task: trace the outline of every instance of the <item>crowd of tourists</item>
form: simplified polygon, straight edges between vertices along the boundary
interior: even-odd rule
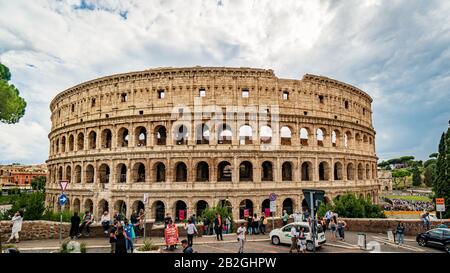
[[[434,210],[434,203],[432,202],[420,201],[413,201],[398,199],[396,199],[392,198],[394,199],[389,199],[388,203],[384,204],[383,206],[384,210],[389,211],[415,211]]]

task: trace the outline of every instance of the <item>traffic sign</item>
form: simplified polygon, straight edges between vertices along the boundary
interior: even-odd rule
[[[275,201],[276,199],[276,194],[274,193],[270,193],[269,198],[270,201]]]
[[[270,201],[270,212],[276,212],[276,202],[274,201]]]
[[[445,202],[444,198],[436,198],[436,211],[442,212],[445,211]]]
[[[68,199],[66,195],[62,194],[61,194],[58,199],[60,205],[63,206],[67,203]]]
[[[64,192],[66,188],[69,183],[69,181],[67,180],[60,180],[60,183],[59,181],[61,191]]]

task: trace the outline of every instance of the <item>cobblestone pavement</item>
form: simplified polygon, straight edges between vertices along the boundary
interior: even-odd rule
[[[327,243],[316,252],[321,253],[358,253],[381,252],[410,253],[442,253],[443,250],[426,247],[420,247],[416,242],[414,237],[409,236],[405,238],[405,245],[398,247],[394,243],[389,241],[386,234],[366,233],[367,250],[363,250],[357,245],[358,239],[358,232],[346,232],[346,241],[334,241],[331,237],[330,232],[326,232]],[[238,249],[238,243],[234,234],[224,235],[224,241],[217,241],[214,236],[210,236],[198,237],[194,239],[194,250],[200,253],[236,253]],[[245,247],[245,252],[250,253],[285,253],[289,252],[289,245],[283,245],[276,246],[271,244],[268,235],[249,235]],[[57,251],[59,244],[59,240],[35,240],[33,241],[25,241],[18,244],[19,250],[24,253],[48,253]],[[83,238],[78,241],[87,243],[87,253],[108,253],[109,249],[108,238]],[[161,246],[163,253],[177,253],[182,251],[180,247],[172,251],[163,249],[164,241],[162,237],[152,237],[152,242]],[[143,243],[143,239],[139,237],[137,246]]]

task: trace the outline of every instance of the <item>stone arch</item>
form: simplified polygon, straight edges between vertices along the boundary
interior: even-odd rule
[[[135,182],[145,182],[146,178],[146,168],[144,163],[140,162],[136,162],[133,167],[132,172],[132,181]]]
[[[88,134],[88,139],[89,149],[96,149],[97,143],[97,133],[94,131],[90,131],[89,136]]]
[[[142,208],[145,212],[146,207],[145,209],[145,205],[141,200],[137,200],[133,202],[132,207],[132,212],[134,212],[139,213]]]
[[[358,176],[358,180],[363,180],[364,178],[364,171],[363,164],[361,163],[359,163],[357,169]]]
[[[58,180],[63,180],[63,168],[64,167],[60,166],[58,172]]]
[[[347,180],[355,180],[355,173],[354,164],[350,162],[350,163],[347,164]]]
[[[231,128],[228,124],[224,123],[225,124],[220,124],[222,125],[218,127],[218,135],[217,133],[218,139],[218,144],[231,144],[232,142],[232,138],[233,134]]]
[[[83,168],[79,165],[76,165],[74,171],[74,179],[75,183],[81,183],[82,169]]]
[[[167,143],[167,130],[165,126],[160,125],[155,128],[155,139],[156,145],[166,145]]]
[[[127,205],[125,201],[120,199],[114,203],[114,210],[118,212],[126,217],[127,215]]]
[[[163,201],[158,200],[154,202],[151,207],[152,215],[152,216],[155,220],[155,222],[164,222],[165,215],[166,211],[166,207]]]
[[[109,212],[109,202],[107,200],[103,199],[102,199],[98,202],[97,217],[98,217],[97,219],[99,220],[105,211]]]
[[[273,181],[273,164],[269,161],[264,161],[261,166],[261,180],[264,181]]]
[[[73,200],[73,204],[72,209],[74,212],[80,213],[81,205],[80,199],[78,198],[74,198]]]
[[[302,127],[300,130],[300,142],[302,146],[308,146],[308,143],[310,132],[309,128],[305,127]]]
[[[312,164],[310,161],[306,161],[302,163],[301,168],[301,175],[302,181],[312,181]]]
[[[324,161],[323,161],[321,162],[320,162],[318,167],[319,175],[319,180],[322,181],[328,181],[330,178],[330,168],[328,162]]]
[[[270,126],[265,125],[260,128],[259,136],[260,134],[260,143],[263,144],[269,144],[272,142],[272,138],[273,134],[272,129]]]
[[[99,182],[102,183],[109,183],[110,175],[110,168],[108,164],[104,163],[102,164],[101,164],[99,168],[98,173]]]
[[[251,126],[247,124],[243,125],[239,128],[239,144],[242,145],[248,145],[253,143],[253,130]]]
[[[292,198],[287,198],[283,200],[282,207],[282,211],[286,210],[289,215],[291,215],[294,211],[294,203]]]
[[[187,219],[187,205],[185,201],[179,200],[175,202],[174,206],[175,212],[175,217],[174,215],[175,222],[177,222],[181,221],[179,215],[180,217],[180,211],[183,210],[184,210],[184,219]]]
[[[270,200],[268,199],[264,199],[262,203],[261,204],[261,213],[264,214],[266,209],[270,209]]]
[[[239,180],[242,181],[253,181],[253,166],[251,162],[249,161],[242,161],[239,166]]]
[[[282,181],[292,181],[293,179],[293,174],[292,169],[293,164],[291,162],[287,161],[282,164]]]
[[[128,170],[126,164],[122,163],[119,163],[117,166],[116,170],[117,180],[118,183],[126,183],[127,179],[127,174]]]
[[[291,145],[292,143],[292,131],[290,127],[288,126],[282,126],[280,129],[280,133],[281,145]]]
[[[130,137],[128,128],[124,127],[122,127],[118,130],[117,135],[117,147],[128,147],[129,143],[129,141]]]
[[[210,136],[210,130],[208,126],[204,123],[197,125],[196,130],[196,144],[209,144]]]
[[[84,135],[83,133],[79,133],[77,136],[77,150],[79,151],[84,150]]]
[[[202,161],[198,163],[196,169],[196,181],[209,181],[209,166],[207,162],[203,161]]]
[[[239,219],[244,219],[244,214],[245,210],[248,210],[249,214],[249,215],[253,215],[253,202],[249,199],[245,199],[241,201],[239,205]]]
[[[332,146],[335,147],[339,147],[340,145],[340,136],[341,138],[339,130],[336,129],[332,131],[331,136]]]
[[[71,182],[72,173],[72,169],[70,165],[66,166],[65,179],[70,182],[69,183]]]
[[[92,199],[88,198],[87,198],[84,203],[84,211],[88,211],[92,213],[93,211],[93,203]]]
[[[334,163],[334,180],[343,180],[343,166],[341,162],[338,161]]]
[[[67,137],[63,136],[61,138],[61,152],[64,153],[66,148],[66,138]]]
[[[72,134],[70,134],[69,139],[69,150],[70,152],[74,151],[74,141],[75,143],[74,139],[74,135]]]
[[[344,135],[344,147],[347,148],[351,148],[352,146],[352,133],[350,131],[346,131]]]
[[[324,146],[324,144],[326,137],[326,130],[323,128],[319,128],[316,130],[316,134],[317,144],[319,146]]]
[[[139,126],[135,128],[135,145],[138,147],[143,147],[147,146],[147,129],[143,126]]]
[[[199,200],[198,202],[197,200],[196,207],[196,212],[195,210],[197,218],[201,217],[204,210],[209,207],[208,203],[204,200]]]
[[[186,164],[184,162],[180,161],[175,164],[175,181],[178,182],[187,182],[188,172]]]
[[[174,137],[174,144],[177,145],[187,145],[188,143],[188,139],[189,135],[188,126],[187,126],[184,124],[179,124],[178,126],[174,127],[173,135]]]
[[[94,180],[95,170],[93,166],[94,165],[88,164],[86,167],[86,172],[85,176],[86,180],[86,183],[94,183]]]
[[[218,175],[217,179],[219,182],[224,181],[231,181],[232,179],[232,169],[231,164],[227,161],[221,161],[218,165],[218,170],[217,175]]]
[[[368,180],[369,180],[371,176],[370,173],[371,169],[369,164],[367,162],[366,164],[366,169],[365,167],[366,174],[365,178]]]
[[[104,148],[111,148],[112,146],[112,133],[110,129],[104,129],[101,134],[101,147]]]
[[[161,162],[158,162],[154,164],[154,168],[155,180],[157,182],[165,182],[166,180],[166,169],[165,164]]]

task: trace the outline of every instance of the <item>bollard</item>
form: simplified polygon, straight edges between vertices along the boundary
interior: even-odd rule
[[[358,233],[358,245],[360,248],[361,249],[366,250],[367,248],[366,238],[366,234],[362,233]]]

